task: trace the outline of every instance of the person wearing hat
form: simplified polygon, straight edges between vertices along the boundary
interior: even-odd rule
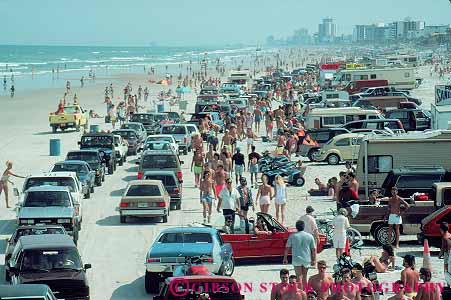
[[[311,234],[315,239],[317,246],[319,243],[319,232],[316,221],[313,215],[314,209],[312,206],[307,206],[306,210],[306,214],[300,217],[299,220],[305,221],[304,222],[305,226],[304,231]]]
[[[239,178],[241,178],[244,172],[245,168],[245,157],[241,152],[239,147],[236,148],[236,152],[232,157],[232,169],[234,169],[235,173],[235,177],[236,183],[238,186],[238,182]]]
[[[363,268],[361,264],[357,263],[356,263],[351,270],[353,278],[352,278],[351,282],[356,285],[361,289],[361,298],[369,300],[374,300],[373,286],[372,285],[371,281],[364,277],[363,274]]]
[[[253,211],[255,211],[255,207],[253,201],[253,197],[251,188],[248,187],[246,178],[242,177],[240,179],[240,184],[237,188],[237,190],[240,196],[239,198],[240,204],[241,214],[246,218],[247,218],[247,214],[249,210],[249,207],[252,207]]]

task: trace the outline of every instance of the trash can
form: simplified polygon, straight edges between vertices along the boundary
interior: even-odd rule
[[[163,113],[164,111],[164,103],[159,104],[157,105],[157,109],[158,113]]]
[[[61,140],[59,139],[50,139],[50,156],[60,156],[61,152]]]
[[[100,131],[100,126],[98,125],[90,125],[90,131],[91,133],[95,133]]]

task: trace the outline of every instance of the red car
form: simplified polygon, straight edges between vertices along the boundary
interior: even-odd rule
[[[298,231],[294,228],[287,228],[281,224],[274,218],[271,215],[263,213],[257,213],[257,221],[261,219],[272,234],[267,234],[255,235],[253,228],[253,223],[239,214],[235,214],[234,233],[230,234],[220,233],[225,243],[230,243],[233,250],[233,258],[238,259],[267,258],[282,258],[285,250],[288,237],[292,234]],[[321,234],[319,245],[317,245],[317,253],[320,253],[323,249],[326,242],[326,236]],[[215,226],[221,233],[221,228],[224,224],[224,218],[222,217],[222,222],[216,222]]]
[[[439,247],[441,247],[441,242],[442,236],[440,232],[440,225],[442,222],[446,222],[450,223],[449,228],[451,231],[451,206],[447,205],[437,210],[426,217],[421,221],[422,225],[421,226],[421,233],[418,234],[418,240],[422,245],[425,239],[429,240],[428,241],[429,245]]]

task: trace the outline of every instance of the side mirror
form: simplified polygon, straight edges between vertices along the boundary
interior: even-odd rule
[[[93,268],[92,267],[92,265],[90,264],[84,264],[84,268],[85,270]]]
[[[16,197],[19,197],[20,195],[20,193],[18,189],[17,188],[13,188],[13,192]]]

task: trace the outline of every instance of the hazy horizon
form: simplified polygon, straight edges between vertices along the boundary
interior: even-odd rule
[[[131,0],[125,3],[102,0],[85,0],[73,1],[47,0],[38,1],[20,0],[0,0],[0,10],[5,12],[0,20],[1,27],[0,44],[5,45],[79,46],[147,47],[152,43],[162,46],[178,47],[240,45],[251,45],[264,42],[269,35],[279,38],[291,35],[295,29],[305,28],[312,34],[318,31],[318,25],[324,17],[332,17],[337,27],[337,35],[351,34],[354,25],[392,22],[409,17],[413,20],[423,20],[428,25],[450,24],[451,19],[451,5],[449,0],[434,0],[433,4],[423,0],[380,0],[376,3],[368,0],[345,0],[346,5],[334,0],[285,0],[281,3],[267,0],[249,0],[245,1],[231,0],[226,3],[198,0],[187,3],[181,0],[170,2],[151,3],[147,0]]]

